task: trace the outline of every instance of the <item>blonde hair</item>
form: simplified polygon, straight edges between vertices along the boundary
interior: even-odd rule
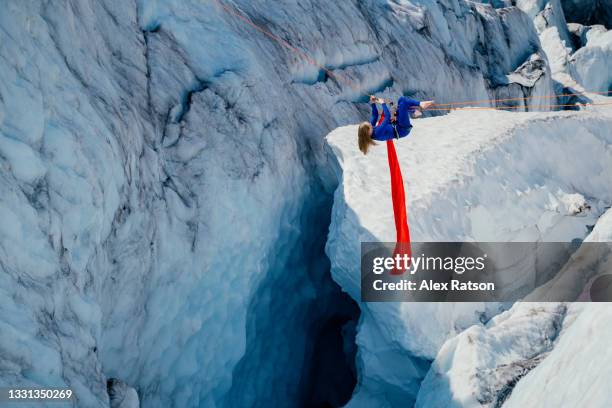
[[[368,122],[364,122],[359,125],[358,132],[358,145],[360,149],[364,155],[368,153],[369,147],[376,144],[372,138],[370,133],[372,130],[372,125]]]

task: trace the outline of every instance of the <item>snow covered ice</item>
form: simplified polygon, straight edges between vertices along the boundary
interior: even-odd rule
[[[609,353],[603,343],[608,339],[610,312],[609,303],[541,303],[525,302],[515,304],[512,309],[497,316],[483,326],[475,325],[445,343],[439,352],[419,391],[417,406],[501,406],[517,407],[546,406],[607,406],[610,398],[604,383],[609,374]],[[609,242],[610,226],[612,211],[608,210],[597,222],[592,232],[585,238],[584,242]],[[581,257],[582,246],[576,252],[576,263],[586,258],[594,261],[593,272],[608,273],[612,265],[612,257],[609,253],[604,257],[595,258]]]
[[[519,110],[549,111],[547,96],[564,87],[608,90],[610,85],[610,31],[587,18],[567,30],[558,3],[535,2],[511,7],[503,0],[490,5],[458,0],[377,0],[359,2],[220,0],[308,54],[347,85],[222,10],[216,1],[186,0],[155,1],[82,0],[70,2],[7,1],[0,15],[0,385],[71,387],[77,396],[76,407],[234,407],[264,404],[282,407],[326,401],[345,404],[359,380],[349,405],[403,406],[428,399],[420,387],[435,359],[466,329],[501,312],[498,305],[466,304],[449,309],[447,305],[358,304],[358,279],[354,263],[359,240],[394,240],[384,150],[380,145],[366,158],[356,151],[354,124],[366,117],[368,93],[452,101],[504,99]],[[610,110],[593,106],[584,111],[547,113],[461,112],[419,120],[410,137],[397,144],[405,178],[414,239],[566,240],[583,238],[611,201]],[[549,378],[551,371],[543,363],[525,377]],[[609,227],[598,223],[592,234],[605,238]],[[593,325],[585,313],[573,333]],[[499,390],[494,382],[478,385],[480,390]],[[426,382],[428,389],[439,391],[439,384]],[[589,94],[591,102],[608,100]]]

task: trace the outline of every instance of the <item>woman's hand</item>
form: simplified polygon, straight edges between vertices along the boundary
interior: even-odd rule
[[[371,95],[370,96],[369,100],[370,104],[372,104],[376,103],[377,98],[375,97],[377,96]]]
[[[424,101],[420,102],[420,108],[422,109],[426,109],[430,107],[434,102],[433,100],[428,100],[430,101]]]

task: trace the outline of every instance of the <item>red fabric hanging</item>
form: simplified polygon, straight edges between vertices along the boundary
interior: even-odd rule
[[[396,245],[393,256],[400,255],[403,257],[404,255],[411,256],[410,234],[406,209],[406,205],[405,192],[403,182],[403,178],[401,170],[394,145],[393,140],[386,140],[388,157],[391,180],[391,191],[396,231]],[[402,274],[404,270],[392,270],[391,274]],[[384,112],[378,123],[379,125],[384,118]]]
[[[401,170],[394,145],[393,140],[387,140],[387,149],[391,180],[391,191],[396,231],[396,245],[393,256],[398,254],[402,256],[406,255],[410,258],[411,254],[410,235],[407,215],[405,194]],[[405,271],[399,270],[392,270],[391,274],[401,274]]]

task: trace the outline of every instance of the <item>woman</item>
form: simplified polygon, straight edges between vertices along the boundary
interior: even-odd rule
[[[376,144],[373,140],[383,141],[391,139],[404,137],[408,135],[412,127],[410,120],[410,114],[418,108],[427,109],[434,101],[423,101],[421,102],[401,96],[398,100],[397,108],[395,117],[393,117],[387,107],[386,103],[383,99],[370,96],[370,102],[372,109],[370,121],[360,124],[358,130],[358,141],[359,149],[365,154],[367,154],[369,147]],[[378,114],[376,103],[382,104],[384,117],[383,121],[377,126]]]

